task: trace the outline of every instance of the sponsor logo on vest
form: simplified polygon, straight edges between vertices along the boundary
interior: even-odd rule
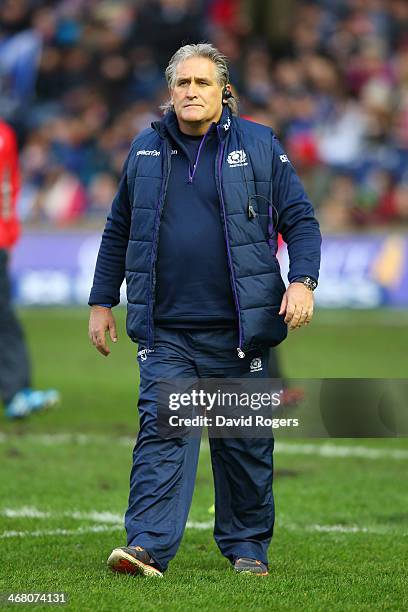
[[[237,150],[229,153],[228,158],[227,156],[227,161],[231,168],[236,167],[244,166],[248,165],[247,158],[247,156],[244,150]]]
[[[255,357],[257,358],[253,358],[250,363],[250,372],[255,372],[262,371],[262,361],[260,357]]]
[[[146,156],[158,156],[160,155],[160,151],[156,150],[140,150],[138,151],[137,152],[137,156],[141,155]]]
[[[290,162],[290,161],[287,156],[287,155],[283,154],[285,155],[280,155],[280,159],[282,163],[286,163]]]

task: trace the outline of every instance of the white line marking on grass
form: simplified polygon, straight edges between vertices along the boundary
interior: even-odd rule
[[[13,530],[5,531],[0,534],[0,539],[31,537],[56,536],[70,536],[81,535],[91,533],[111,532],[124,530],[123,524],[117,525],[96,525],[84,527],[80,527],[75,529],[65,529],[61,528],[45,530],[25,531],[17,531]],[[213,524],[209,522],[205,522],[201,523],[197,522],[187,522],[186,529],[190,529],[205,530],[213,528]]]
[[[56,446],[68,444],[86,445],[91,444],[103,444],[115,442],[120,445],[129,446],[134,446],[136,439],[136,435],[134,438],[130,437],[113,437],[102,434],[63,433],[45,434],[38,434],[10,435],[0,432],[0,443],[10,443],[27,442],[44,446]]]
[[[81,527],[74,529],[64,529],[60,528],[47,530],[23,531],[6,531],[0,534],[0,539],[4,539],[16,537],[31,537],[54,536],[64,536],[79,535],[91,533],[110,532],[121,530],[123,529],[123,525],[118,525],[114,526],[110,525],[93,525],[95,526]]]
[[[93,512],[69,511],[65,511],[60,513],[56,512],[52,513],[42,511],[34,507],[25,506],[16,509],[6,508],[0,509],[0,515],[9,518],[23,518],[56,519],[67,518],[77,520],[88,520],[97,523],[108,523],[116,525],[123,525],[124,517],[117,513],[91,511]],[[200,530],[213,528],[213,521],[202,522],[192,521],[187,521],[187,528]]]
[[[282,454],[318,456],[328,458],[358,458],[374,460],[381,459],[408,460],[408,449],[397,449],[377,448],[362,446],[348,446],[341,444],[327,443],[321,444],[294,442],[286,442],[277,440],[275,446],[276,452]],[[101,434],[60,433],[54,434],[29,434],[21,436],[10,435],[0,432],[0,443],[8,443],[29,442],[45,446],[68,444],[86,445],[94,443],[103,445],[115,443],[125,446],[134,446],[136,438],[128,437],[112,437]],[[204,439],[201,446],[205,451],[209,450],[208,442]]]
[[[278,519],[277,524],[277,528],[287,529],[293,531],[300,531],[341,534],[359,534],[364,533],[370,535],[393,535],[399,537],[404,537],[408,536],[408,531],[399,530],[385,525],[368,526],[348,525],[337,524],[331,525],[324,525],[318,524],[304,525],[281,522]]]
[[[62,516],[78,520],[89,520],[97,523],[99,522],[104,523],[119,524],[123,524],[124,517],[122,515],[109,512],[96,512],[98,511],[86,512],[75,511],[71,512],[64,512]]]
[[[17,509],[5,508],[0,511],[0,515],[10,518],[50,518],[51,514],[48,512],[44,512],[37,509],[33,507],[24,506]]]
[[[187,521],[186,528],[189,529],[202,530],[213,529],[214,527],[214,522],[212,521],[201,522],[193,521]]]
[[[55,519],[68,518],[76,520],[88,520],[97,523],[123,524],[123,516],[119,514],[108,512],[99,512],[95,511],[87,512],[76,511],[52,512],[44,512],[34,507],[25,506],[20,508],[14,509],[8,508],[0,509],[0,515],[9,518],[43,518],[41,519],[51,518]]]
[[[314,525],[307,526],[307,531],[315,531],[327,533],[365,533],[386,533],[387,530],[377,528],[373,529],[374,528],[361,527],[354,525],[347,526],[345,525],[321,525],[318,524]]]
[[[354,534],[358,533],[377,534],[383,534],[389,532],[389,529],[382,527],[379,528],[375,527],[368,527],[352,525],[323,525],[317,524],[305,525],[303,526],[298,524],[281,522],[277,521],[277,526],[291,531],[303,531],[312,532],[331,533]]]
[[[58,528],[53,529],[20,531],[10,530],[0,533],[0,539],[20,537],[63,536],[80,535],[90,533],[117,531],[124,529],[123,518],[120,514],[108,512],[82,512],[78,511],[54,512],[44,512],[36,508],[27,506],[15,509],[5,508],[0,510],[0,516],[11,518],[61,519],[66,518],[77,520],[89,520],[102,523],[70,529]],[[283,519],[277,519],[277,529],[301,532],[313,532],[343,534],[355,534],[382,535],[391,534],[401,536],[407,536],[408,532],[399,531],[383,525],[373,526],[343,525],[299,524],[287,522]],[[214,522],[210,520],[201,522],[197,521],[187,521],[186,530],[213,530]]]
[[[292,443],[278,442],[276,444],[275,449],[278,454],[292,454],[315,455],[330,458],[346,458],[355,457],[367,459],[394,459],[401,460],[408,459],[408,450],[402,449],[379,449],[361,446],[347,446],[331,444],[329,443],[320,445],[314,444]]]
[[[344,534],[348,535],[353,534],[384,535],[389,534],[401,536],[408,536],[407,532],[397,532],[381,526],[375,527],[368,527],[352,525],[348,526],[344,525],[304,525],[288,524],[277,522],[277,528],[300,532],[312,532]],[[94,525],[72,529],[63,529],[63,528],[29,531],[31,530],[21,531],[9,530],[0,534],[0,539],[27,537],[58,536],[69,536],[82,535],[90,533],[95,533],[121,531],[125,528],[122,524],[114,525],[105,525]],[[213,528],[213,523],[209,521],[203,522],[188,521],[185,529],[202,530],[208,530]]]

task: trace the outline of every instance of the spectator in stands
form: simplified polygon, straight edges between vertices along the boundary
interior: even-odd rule
[[[242,112],[272,126],[296,160],[298,171],[316,202],[318,215],[328,219],[322,208],[328,204],[329,177],[346,174],[353,183],[361,213],[351,217],[351,225],[401,222],[399,215],[384,215],[382,196],[373,191],[368,215],[366,207],[367,186],[373,173],[383,170],[393,175],[392,191],[404,186],[408,172],[408,96],[406,92],[408,57],[408,4],[403,0],[329,1],[291,0],[283,4],[244,0],[140,0],[130,3],[124,0],[84,0],[47,2],[43,0],[6,1],[0,5],[0,104],[3,112],[16,126],[22,146],[23,189],[22,194],[24,220],[54,223],[57,219],[41,206],[49,183],[46,174],[59,164],[76,176],[88,202],[70,222],[77,223],[88,216],[93,219],[98,215],[90,203],[94,176],[106,172],[118,178],[131,135],[145,128],[154,120],[149,109],[158,106],[166,93],[161,69],[171,52],[183,42],[197,42],[209,38],[231,59],[231,79],[240,96]],[[66,131],[78,134],[75,143],[55,142],[55,121],[65,124]],[[33,143],[44,160],[43,171],[33,176],[25,161],[32,161]],[[102,219],[107,211],[98,206]]]

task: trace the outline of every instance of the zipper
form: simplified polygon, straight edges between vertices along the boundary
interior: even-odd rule
[[[159,199],[157,203],[151,256],[151,270],[150,291],[148,303],[149,304],[148,321],[147,347],[150,352],[153,349],[154,337],[154,330],[153,311],[155,299],[156,279],[156,264],[157,256],[158,238],[160,222],[170,173],[171,155],[169,155],[169,144],[165,140],[166,169],[165,167],[166,175],[162,183]]]
[[[243,341],[243,337],[240,310],[236,285],[235,274],[233,268],[227,226],[225,204],[222,191],[221,172],[221,167],[224,150],[224,145],[222,142],[218,148],[216,166],[218,171],[217,174],[216,179],[217,188],[223,214],[224,232],[226,242],[228,263],[231,277],[231,282],[238,319],[239,341],[239,345],[236,350],[239,358],[245,358],[245,353],[242,349]],[[219,127],[218,125],[217,130],[218,132]]]
[[[250,203],[248,206],[248,219],[251,220],[255,219],[257,216],[256,212],[254,208]]]

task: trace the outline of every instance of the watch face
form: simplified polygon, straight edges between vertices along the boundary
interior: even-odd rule
[[[310,277],[300,277],[302,278],[298,278],[295,282],[298,282],[303,284],[312,291],[314,291],[315,290],[317,286],[317,282],[313,279]]]
[[[313,291],[316,288],[317,284],[312,278],[308,277],[306,278],[305,278],[303,282],[305,285],[306,286]]]

